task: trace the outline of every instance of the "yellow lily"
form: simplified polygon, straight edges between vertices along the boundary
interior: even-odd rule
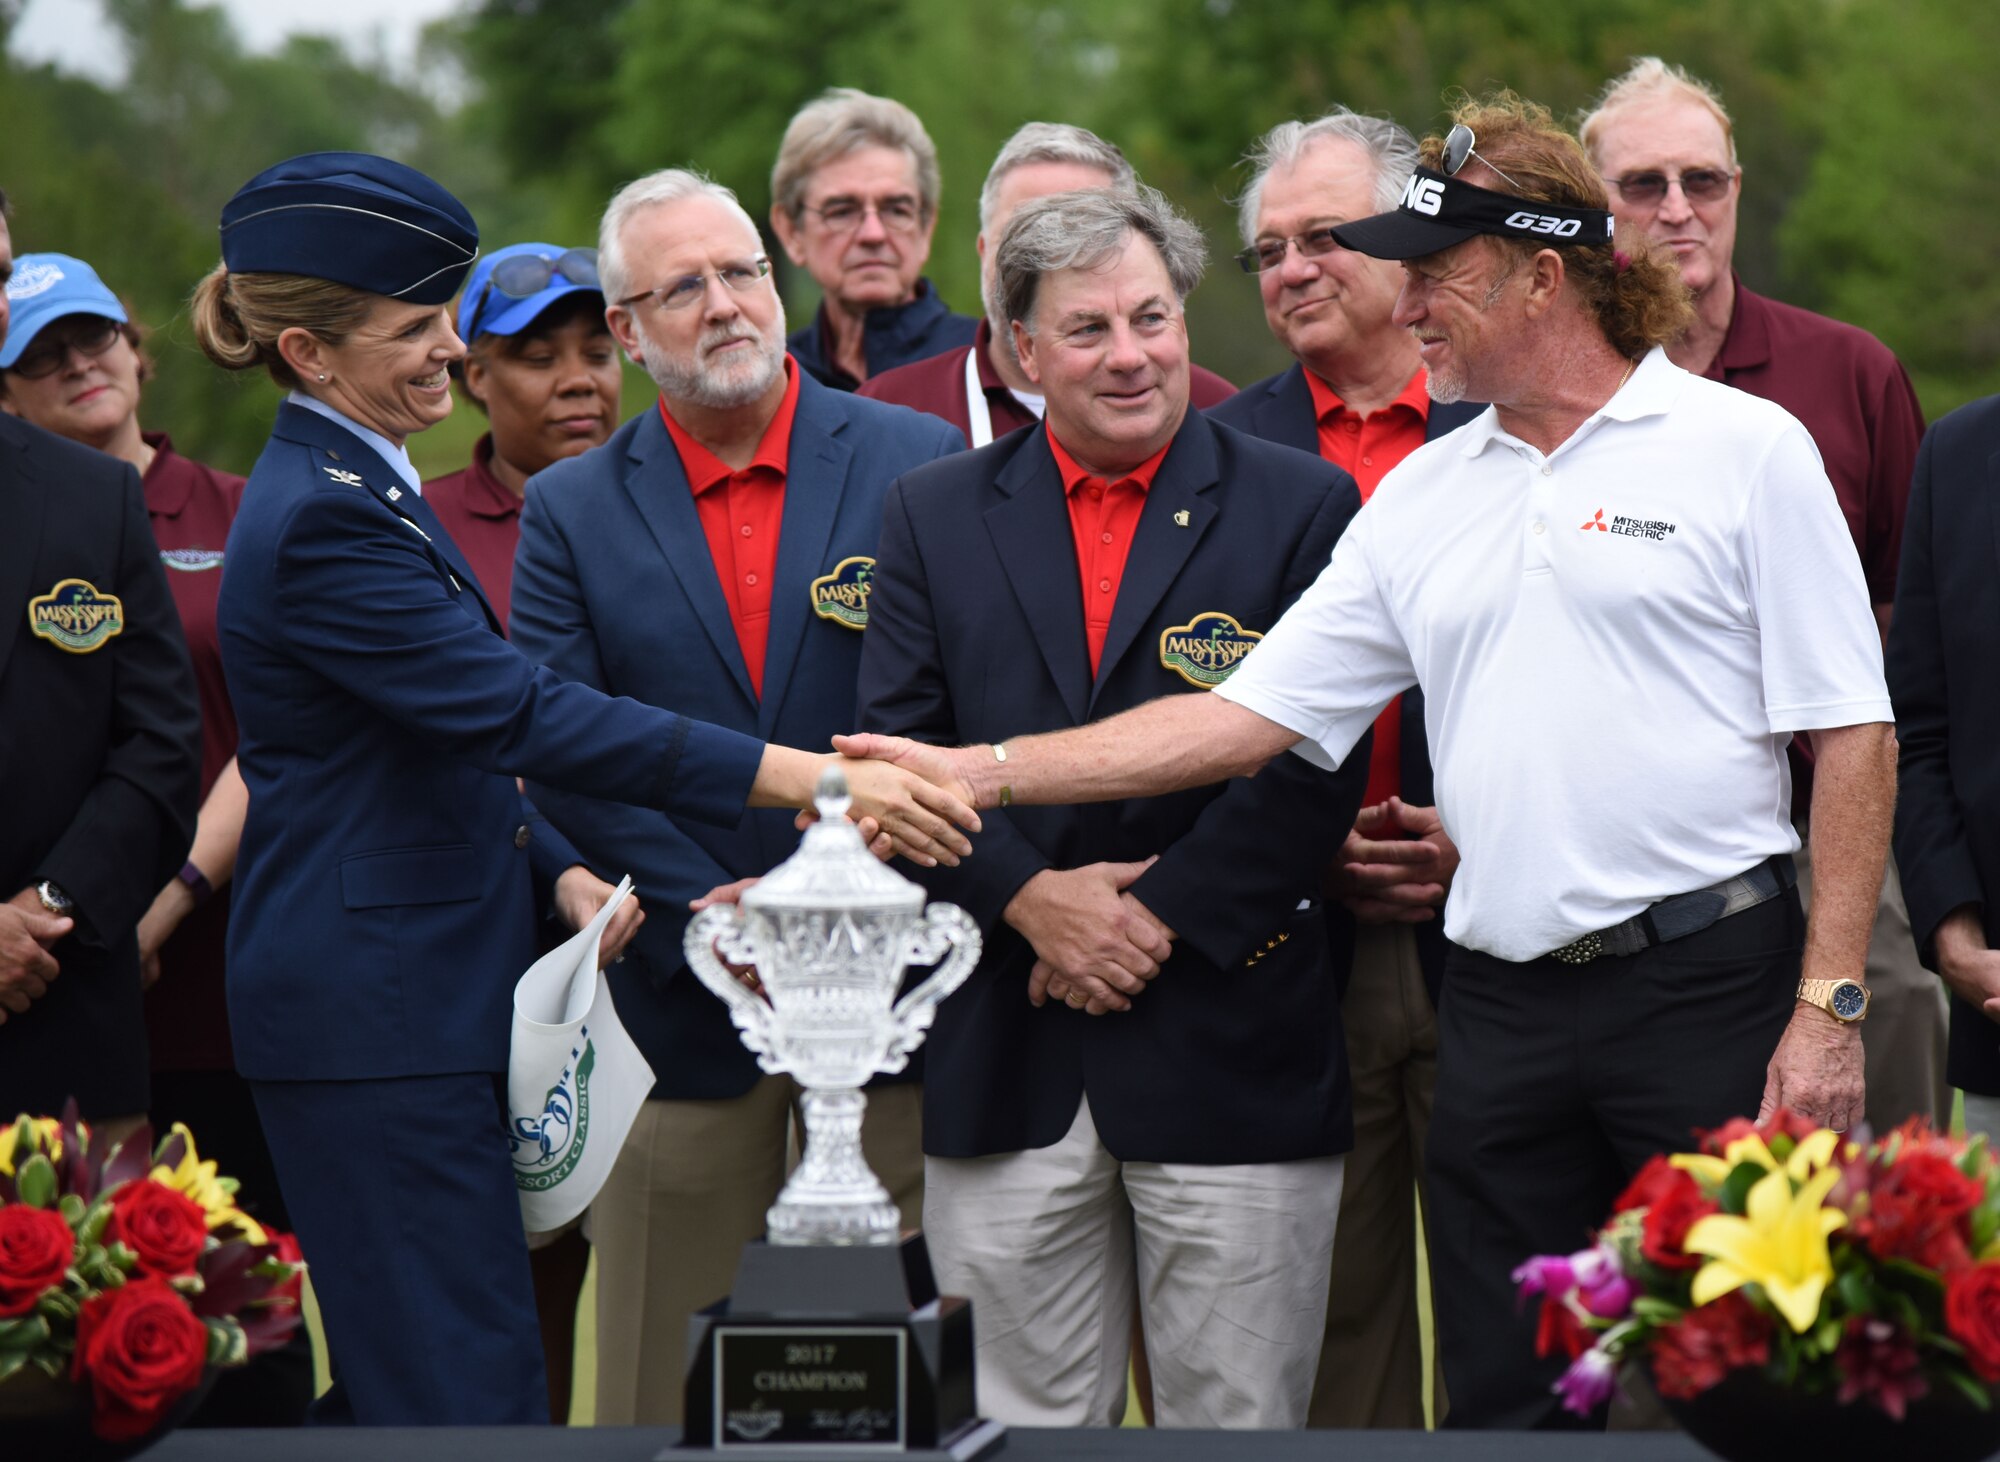
[[[170,1130],[184,1141],[184,1151],[178,1164],[173,1169],[158,1163],[149,1175],[152,1180],[181,1193],[205,1209],[206,1226],[210,1231],[232,1226],[240,1229],[251,1242],[261,1244],[268,1241],[265,1230],[235,1205],[233,1187],[226,1186],[218,1174],[216,1161],[200,1161],[191,1131],[183,1124],[176,1122]]]
[[[1806,1332],[1816,1319],[1822,1294],[1833,1275],[1827,1237],[1847,1223],[1846,1214],[1822,1204],[1839,1177],[1839,1169],[1825,1168],[1807,1179],[1795,1194],[1790,1177],[1784,1171],[1773,1171],[1753,1185],[1746,1199],[1746,1216],[1715,1214],[1699,1219],[1688,1232],[1684,1250],[1710,1257],[1694,1278],[1691,1295],[1696,1306],[1708,1303],[1747,1283],[1756,1283],[1797,1334]]]
[[[1708,1187],[1718,1187],[1735,1167],[1746,1161],[1753,1162],[1769,1171],[1784,1171],[1793,1181],[1803,1183],[1817,1170],[1825,1168],[1834,1158],[1841,1136],[1829,1129],[1820,1129],[1798,1143],[1785,1163],[1781,1166],[1760,1135],[1751,1134],[1726,1144],[1722,1157],[1691,1153],[1674,1154],[1670,1159],[1670,1165],[1688,1172]]]
[[[37,1151],[45,1152],[53,1161],[61,1157],[60,1125],[54,1118],[31,1119],[34,1137],[26,1155],[32,1155]],[[0,1130],[0,1174],[14,1176],[18,1136],[18,1123],[10,1123]]]

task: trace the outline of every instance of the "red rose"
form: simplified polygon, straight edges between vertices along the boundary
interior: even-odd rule
[[[198,1384],[204,1371],[209,1331],[163,1278],[137,1278],[86,1301],[79,1313],[72,1376],[91,1384],[94,1405],[93,1428],[102,1439],[115,1442],[140,1437],[154,1428],[175,1402]]]
[[[1614,1204],[1613,1212],[1623,1212],[1652,1205],[1672,1184],[1676,1176],[1686,1177],[1665,1156],[1656,1154],[1646,1162]]]
[[[1673,1399],[1691,1399],[1720,1382],[1729,1370],[1762,1365],[1769,1360],[1770,1319],[1737,1290],[1709,1304],[1692,1309],[1656,1334],[1650,1348],[1653,1373],[1659,1394]]]
[[[148,1178],[123,1184],[111,1197],[112,1213],[104,1235],[106,1244],[120,1240],[137,1254],[137,1272],[142,1275],[178,1276],[192,1273],[207,1238],[206,1214],[202,1207],[180,1193]]]
[[[1687,1173],[1675,1170],[1675,1181],[1668,1184],[1647,1210],[1642,1226],[1641,1253],[1653,1263],[1667,1269],[1696,1269],[1704,1262],[1704,1256],[1686,1253],[1684,1246],[1689,1230],[1698,1219],[1721,1211],[1718,1203],[1704,1196],[1695,1180]]]
[[[1965,1347],[1967,1361],[1974,1373],[1987,1381],[2000,1381],[2000,1261],[1984,1261],[1949,1274],[1946,1281],[1945,1314],[1948,1332]]]
[[[61,1284],[75,1251],[76,1236],[58,1213],[21,1204],[0,1206],[0,1319],[27,1315],[47,1290]]]
[[[1868,1210],[1856,1229],[1876,1258],[1902,1257],[1943,1272],[1964,1269],[1971,1261],[1963,1220],[1984,1196],[1984,1183],[1963,1174],[1949,1159],[1934,1152],[1908,1152],[1885,1170],[1879,1170],[1870,1189]]]

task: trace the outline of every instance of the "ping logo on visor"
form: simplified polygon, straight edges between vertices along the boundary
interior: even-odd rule
[[[1568,241],[1583,245],[1611,242],[1613,217],[1609,210],[1581,208],[1535,201],[1493,191],[1419,167],[1406,187],[1400,206],[1448,225],[1467,228],[1479,233],[1508,235],[1539,240]]]

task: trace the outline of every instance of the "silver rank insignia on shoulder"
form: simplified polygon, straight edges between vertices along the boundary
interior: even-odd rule
[[[1172,517],[1176,526],[1184,528],[1190,526],[1191,516],[1190,511],[1186,509],[1176,510]]]
[[[361,485],[363,480],[359,474],[345,470],[329,466],[322,468],[331,479],[344,485],[356,486]]]
[[[392,486],[387,490],[386,497],[392,503],[400,500],[403,491],[400,488]]]

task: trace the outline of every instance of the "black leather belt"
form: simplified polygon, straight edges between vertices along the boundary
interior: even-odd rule
[[[1774,856],[1740,875],[1709,887],[1659,901],[1637,915],[1607,929],[1589,934],[1550,952],[1547,957],[1579,966],[1605,956],[1625,956],[1707,929],[1720,920],[1776,898],[1796,883],[1796,867],[1790,854]]]

